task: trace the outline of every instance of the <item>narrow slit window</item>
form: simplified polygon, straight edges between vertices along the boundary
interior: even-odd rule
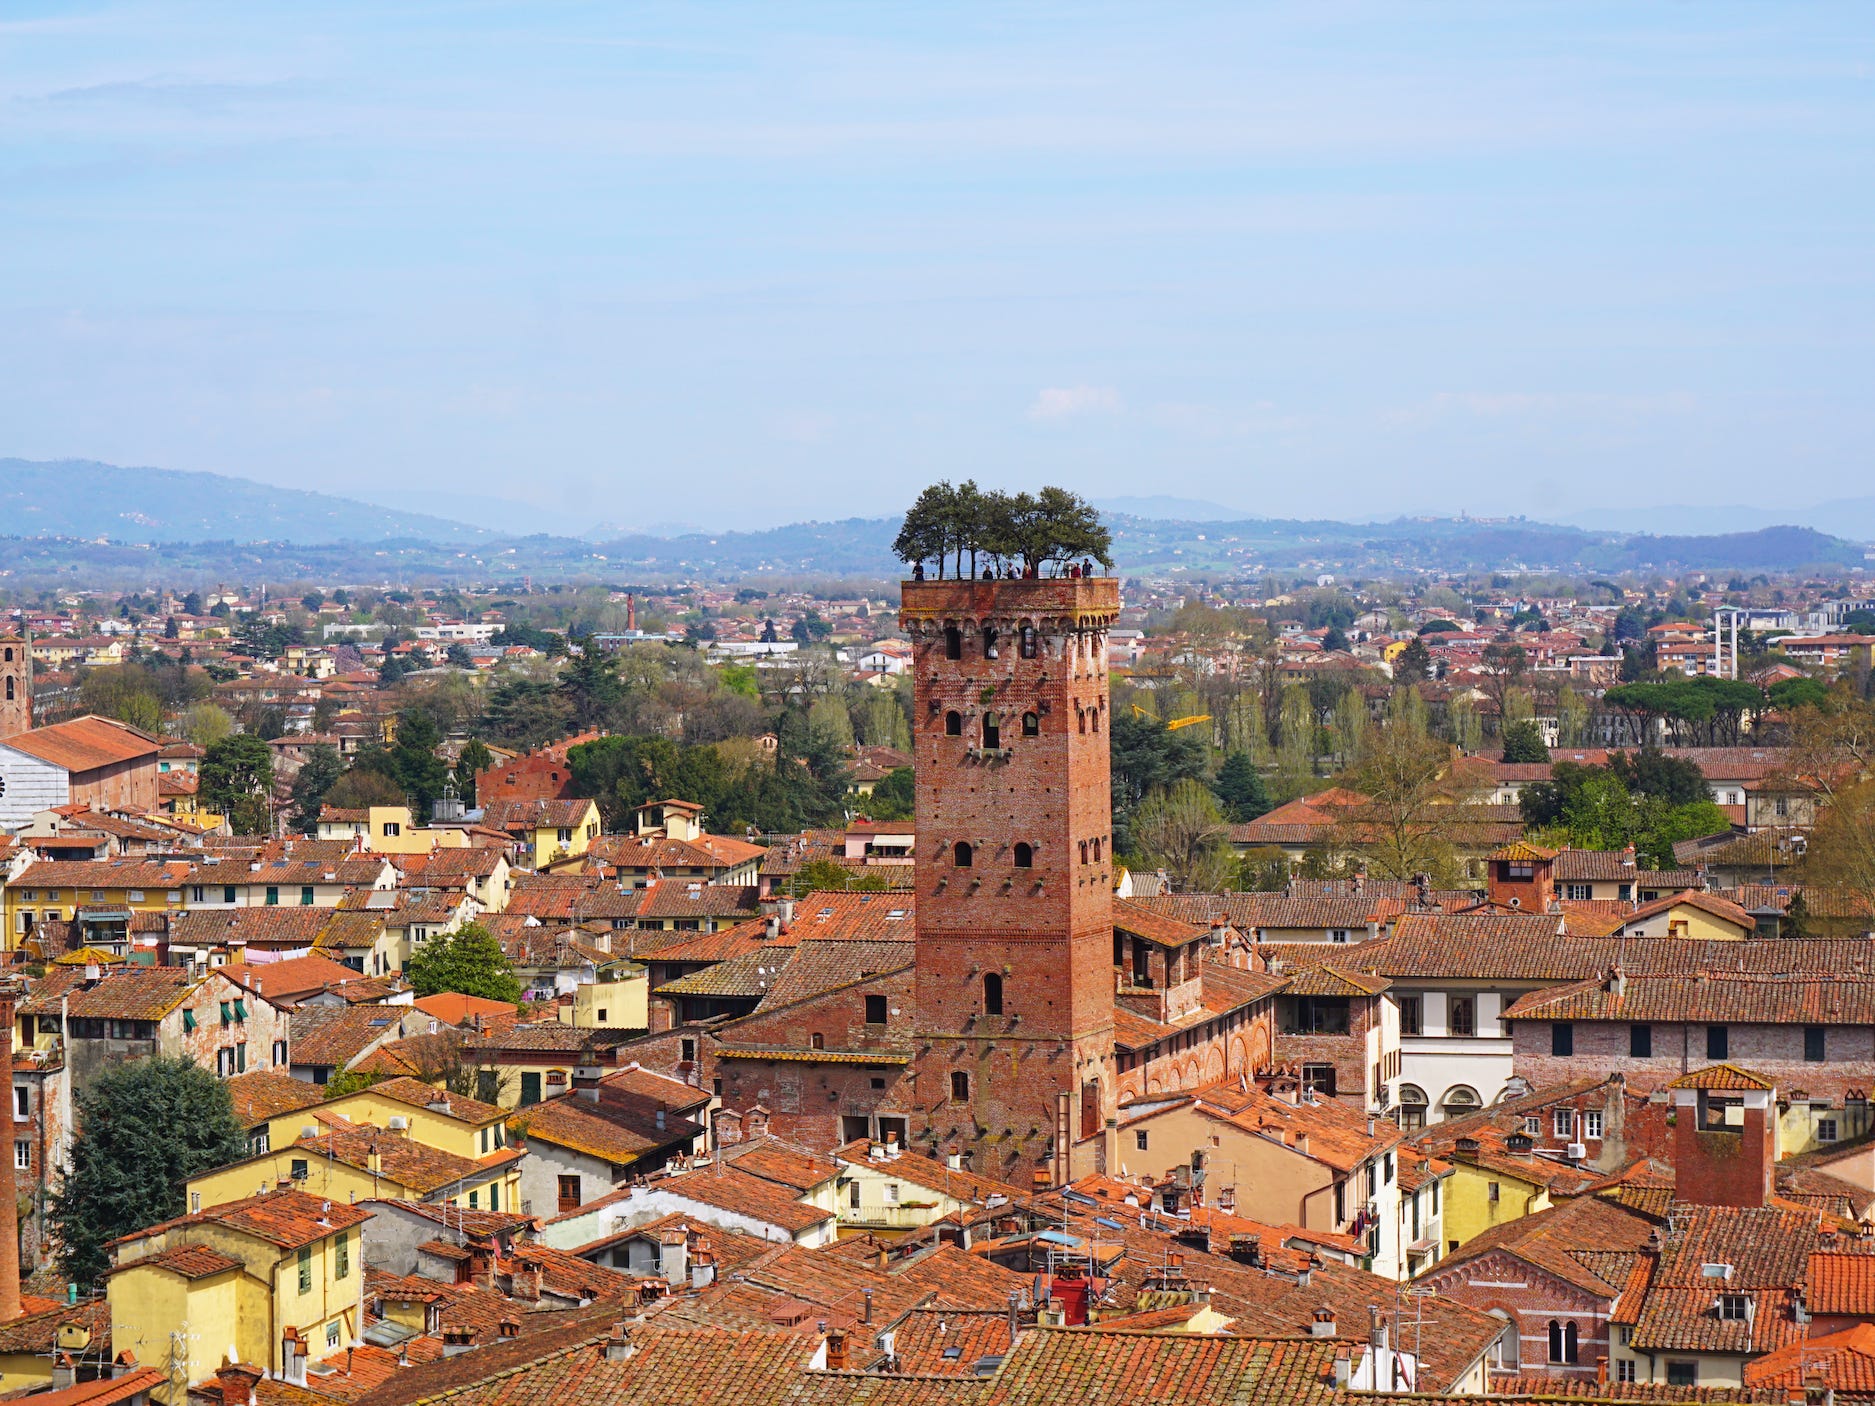
[[[999,1015],[1003,1013],[1003,977],[997,973],[987,973],[983,980],[983,992],[984,1010],[986,1014]]]

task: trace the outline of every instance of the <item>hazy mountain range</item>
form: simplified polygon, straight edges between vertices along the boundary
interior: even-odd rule
[[[660,581],[771,576],[895,576],[898,568],[889,551],[896,519],[793,523],[755,532],[674,532],[595,525],[582,536],[538,531],[549,515],[508,514],[505,533],[433,515],[213,474],[119,467],[86,461],[36,462],[0,459],[0,570],[20,582],[81,579],[99,584],[164,580],[321,580],[359,583],[406,580]],[[1712,509],[1704,519],[1655,509],[1595,527],[1511,519],[1419,518],[1367,523],[1261,518],[1221,504],[1162,495],[1098,500],[1113,527],[1117,562],[1126,573],[1246,576],[1262,572],[1386,574],[1426,571],[1750,571],[1862,565],[1867,555],[1860,544],[1783,516],[1772,526],[1763,515]],[[1840,533],[1860,510],[1875,518],[1874,498],[1837,504],[1830,513]]]

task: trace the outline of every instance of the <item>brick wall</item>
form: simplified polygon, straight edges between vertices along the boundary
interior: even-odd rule
[[[1652,1024],[1652,1057],[1639,1059],[1630,1055],[1630,1026],[1623,1022],[1573,1022],[1574,1053],[1570,1056],[1552,1055],[1552,1025],[1541,1021],[1511,1021],[1513,1069],[1537,1089],[1579,1078],[1586,1073],[1624,1073],[1632,1087],[1644,1089],[1718,1061],[1707,1057],[1706,1025]],[[1729,1024],[1725,1061],[1768,1076],[1784,1091],[1805,1088],[1806,1082],[1821,1079],[1875,1083],[1875,1027],[1839,1025],[1826,1027],[1824,1064],[1804,1061],[1804,1026]]]
[[[481,806],[500,801],[570,799],[574,797],[570,767],[565,759],[531,753],[476,773],[476,803]]]
[[[906,582],[900,620],[913,642],[918,905],[915,1011],[919,1046],[911,1093],[917,1128],[929,1145],[956,1143],[974,1152],[978,1170],[1021,1182],[1037,1167],[1064,1178],[1074,1161],[1093,1167],[1105,1118],[1114,1108],[1110,756],[1106,637],[1120,605],[1116,581],[1091,579]],[[995,1013],[986,977],[1001,983],[1002,1011]],[[958,844],[970,846],[968,867],[959,862]],[[1024,631],[1033,632],[1033,652],[1024,650]]]
[[[1502,1370],[1549,1374],[1567,1379],[1590,1380],[1597,1378],[1599,1365],[1610,1355],[1607,1316],[1613,1300],[1603,1300],[1504,1251],[1494,1251],[1448,1268],[1435,1267],[1418,1282],[1443,1298],[1453,1299],[1482,1312],[1499,1314],[1516,1327],[1517,1365],[1505,1360]],[[1549,1362],[1550,1322],[1576,1325],[1577,1347],[1575,1364]],[[1410,1345],[1410,1327],[1403,1330]]]

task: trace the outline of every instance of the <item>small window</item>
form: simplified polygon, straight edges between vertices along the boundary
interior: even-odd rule
[[[1000,715],[994,711],[984,712],[982,723],[982,746],[987,750],[1000,750]]]
[[[1524,1117],[1522,1121],[1522,1127],[1525,1135],[1534,1138],[1541,1135],[1541,1123],[1539,1117],[1533,1115]]]
[[[1603,1113],[1599,1110],[1587,1110],[1582,1113],[1582,1135],[1585,1140],[1596,1140],[1603,1137]]]
[[[1618,1359],[1616,1363],[1616,1380],[1621,1383],[1633,1383],[1637,1381],[1636,1364],[1633,1359]]]
[[[382,823],[382,835],[390,837],[396,837],[401,835],[401,822],[387,822]]]
[[[887,1023],[888,1011],[887,996],[880,994],[870,994],[865,997],[866,1022],[869,1024],[882,1025]]]
[[[1145,1130],[1140,1130],[1135,1132],[1135,1142],[1136,1150],[1145,1151],[1149,1149],[1149,1133]]]
[[[1026,869],[1033,867],[1033,848],[1025,842],[1017,842],[1013,848],[1013,861],[1014,867]]]
[[[1650,1025],[1632,1025],[1630,1029],[1630,1056],[1634,1058],[1652,1058],[1652,1031]]]
[[[1569,1056],[1574,1054],[1573,1039],[1573,1024],[1564,1022],[1553,1023],[1551,1028],[1552,1044],[1552,1054],[1558,1056]]]
[[[348,1238],[343,1232],[334,1238],[334,1254],[335,1258],[334,1277],[341,1280],[349,1277],[350,1267],[350,1247]]]
[[[953,862],[955,867],[962,868],[972,867],[973,861],[973,847],[966,841],[957,841],[953,848]]]
[[[1021,733],[1025,737],[1037,737],[1039,733],[1039,715],[1033,712],[1024,712],[1022,719]]]
[[[277,886],[266,886],[265,891],[265,906],[279,906],[279,890]]]
[[[1574,1131],[1574,1110],[1567,1108],[1557,1108],[1553,1114],[1553,1134],[1557,1139],[1571,1139]]]
[[[962,659],[962,638],[961,631],[954,626],[945,628],[944,635],[945,658],[951,660]]]
[[[1719,1297],[1719,1317],[1726,1321],[1745,1321],[1749,1314],[1749,1298],[1742,1294],[1724,1294]]]
[[[1804,1061],[1815,1063],[1825,1062],[1826,1057],[1826,1028],[1817,1024],[1804,1027]]]
[[[313,906],[315,901],[315,890],[313,885],[305,885],[300,888],[300,906]]]
[[[1003,979],[1000,973],[986,973],[983,979],[983,992],[984,1010],[986,1014],[999,1015],[1003,1013]]]
[[[1088,843],[1083,840],[1078,843],[1079,864],[1084,865],[1088,864],[1089,848]]]
[[[1707,1026],[1706,1057],[1712,1060],[1726,1060],[1729,1056],[1729,1036],[1728,1027],[1721,1025],[1711,1025]]]
[[[962,735],[962,715],[956,711],[950,711],[945,714],[945,735],[956,737]]]
[[[963,1102],[968,1101],[970,1094],[970,1075],[964,1071],[956,1071],[951,1074],[951,1099],[955,1102]]]
[[[16,1086],[14,1091],[15,1097],[15,1111],[17,1119],[27,1119],[30,1115],[30,1089],[25,1086]]]
[[[31,1140],[15,1140],[15,1166],[17,1170],[27,1171],[31,1170]]]
[[[1414,995],[1398,997],[1400,1032],[1403,1036],[1419,1036],[1422,1032],[1423,1013],[1422,997]]]
[[[339,1346],[340,1338],[340,1324],[336,1319],[327,1324],[325,1335],[326,1339],[326,1345],[329,1350],[335,1350]]]
[[[817,1050],[824,1050],[825,1046],[824,1034],[821,1032],[812,1032],[810,1038],[810,1044],[812,1049]]]
[[[312,1251],[310,1246],[302,1246],[297,1253],[297,1292],[302,1295],[309,1294],[312,1288]]]
[[[1819,1119],[1817,1123],[1817,1138],[1818,1142],[1832,1143],[1838,1140],[1838,1122],[1834,1117]]]
[[[1694,1387],[1698,1384],[1697,1363],[1693,1361],[1667,1361],[1666,1366],[1666,1381],[1669,1386]]]

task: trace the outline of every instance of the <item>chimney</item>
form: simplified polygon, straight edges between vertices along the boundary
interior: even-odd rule
[[[1021,1298],[1019,1292],[1011,1291],[1007,1297],[1007,1311],[1009,1336],[1012,1344],[1017,1340],[1019,1332],[1019,1314]]]
[[[1610,969],[1607,985],[1607,992],[1618,999],[1625,995],[1625,973],[1619,965],[1614,965]]]
[[[846,1332],[837,1328],[830,1328],[826,1334],[826,1346],[827,1350],[826,1363],[828,1370],[843,1371],[849,1367],[846,1344]]]
[[[1344,1347],[1337,1350],[1333,1364],[1333,1375],[1334,1385],[1338,1388],[1344,1389],[1348,1387],[1352,1373],[1351,1349]]]
[[[305,1339],[296,1328],[289,1326],[284,1331],[282,1337],[282,1374],[284,1379],[291,1384],[304,1387],[306,1382],[307,1346]]]
[[[1313,1311],[1309,1328],[1309,1336],[1317,1338],[1333,1338],[1336,1334],[1336,1322],[1332,1309],[1323,1305]]]
[[[1376,1360],[1387,1351],[1388,1344],[1388,1328],[1379,1306],[1370,1304],[1370,1342]]]
[[[444,1357],[456,1356],[468,1351],[475,1345],[475,1331],[465,1327],[454,1327],[443,1330]]]
[[[264,1374],[259,1367],[224,1359],[215,1379],[221,1394],[223,1406],[256,1406],[255,1387]]]
[[[635,1347],[631,1339],[631,1329],[628,1323],[621,1321],[615,1325],[604,1346],[604,1357],[609,1362],[623,1362],[633,1355]]]
[[[874,1290],[868,1286],[862,1290],[863,1305],[861,1322],[867,1324],[872,1323]]]
[[[76,1384],[76,1361],[69,1352],[57,1352],[54,1357],[52,1376],[52,1386],[55,1391],[71,1387]],[[239,1400],[232,1400],[228,1406],[240,1406]]]
[[[21,1317],[18,1233],[18,1196],[13,1157],[9,1146],[5,1155],[0,1155],[0,1323]],[[12,1050],[18,986],[10,979],[0,980],[0,1068],[12,1069]],[[11,1094],[8,1093],[9,1127],[13,1120]]]
[[[1736,1128],[1726,1123],[1704,1089],[1678,1088],[1673,1090],[1676,1181],[1676,1198],[1695,1204],[1735,1207],[1760,1207],[1770,1203],[1776,1158],[1773,1090],[1745,1089],[1740,1095],[1740,1121]]]

